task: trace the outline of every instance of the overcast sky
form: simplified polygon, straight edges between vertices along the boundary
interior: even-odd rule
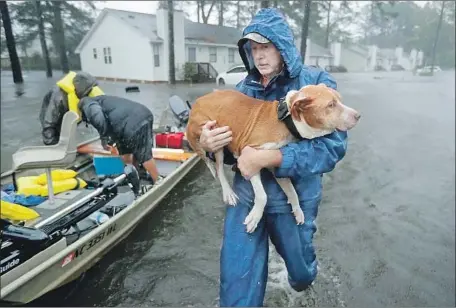
[[[158,7],[158,1],[106,1],[96,6],[101,9],[105,7],[115,9],[154,14]],[[192,8],[186,7],[184,12],[189,13],[192,9],[195,10],[195,14],[188,14],[187,18],[193,21],[197,21],[196,5]],[[213,11],[210,16],[209,23],[216,24],[218,20],[217,11],[213,9]],[[425,5],[427,1],[413,1],[421,6]],[[362,4],[366,1],[353,1]],[[179,1],[175,1],[176,5],[179,6]],[[334,2],[340,2],[339,0]]]

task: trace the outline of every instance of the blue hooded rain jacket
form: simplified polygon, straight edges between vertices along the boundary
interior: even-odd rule
[[[315,222],[322,193],[322,174],[333,170],[337,162],[345,156],[347,145],[347,132],[337,132],[311,140],[305,140],[290,144],[280,149],[283,157],[281,165],[274,172],[276,177],[287,177],[291,179],[298,194],[301,206],[305,215],[305,224],[297,226],[286,196],[269,170],[261,170],[261,177],[267,196],[265,215],[253,234],[247,234],[243,222],[253,205],[254,193],[251,185],[237,170],[234,178],[233,189],[239,198],[237,207],[227,206],[224,228],[224,235],[221,254],[220,306],[262,306],[266,285],[268,269],[268,235],[287,267],[290,285],[297,291],[305,290],[315,278],[317,273],[316,255],[312,243],[313,235],[316,230]],[[336,82],[327,72],[304,65],[299,52],[295,46],[292,32],[283,15],[276,9],[269,8],[260,10],[243,32],[243,36],[252,32],[258,33],[270,40],[280,52],[285,63],[284,70],[270,81],[264,88],[260,81],[261,77],[254,64],[248,40],[243,39],[239,40],[239,51],[249,75],[236,86],[237,90],[249,96],[273,102],[285,96],[289,90],[297,90],[306,85],[324,83],[328,86],[337,89]],[[225,164],[235,164],[235,159],[225,148]]]

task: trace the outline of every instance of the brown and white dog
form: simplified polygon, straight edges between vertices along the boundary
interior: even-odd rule
[[[303,86],[299,91],[293,90],[288,92],[283,103],[278,101],[270,102],[252,98],[235,90],[221,90],[215,91],[198,98],[191,109],[186,134],[189,143],[193,150],[203,159],[215,178],[217,173],[223,192],[223,202],[235,206],[238,198],[232,189],[228,182],[223,170],[224,153],[222,149],[215,153],[216,171],[212,161],[206,157],[206,153],[199,144],[199,139],[202,132],[202,127],[207,121],[216,120],[217,126],[229,126],[232,132],[232,141],[227,148],[238,158],[244,147],[249,146],[258,149],[278,149],[291,142],[297,141],[299,136],[308,139],[319,137],[331,133],[336,129],[346,131],[354,127],[360,118],[360,113],[342,104],[339,93],[323,84]],[[247,232],[253,232],[264,213],[267,197],[260,179],[260,174],[256,174],[250,179],[255,195],[254,205],[244,222],[247,226]],[[297,224],[304,224],[304,214],[300,207],[298,197],[290,179],[286,178],[275,178],[284,191],[291,205]],[[285,112],[291,126],[287,126],[279,117],[281,110]]]

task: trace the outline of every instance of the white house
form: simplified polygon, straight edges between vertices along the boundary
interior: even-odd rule
[[[305,65],[314,65],[319,67],[324,68],[329,65],[332,65],[334,56],[330,50],[319,45],[315,43],[310,39],[308,38],[306,42],[306,55],[304,61]],[[295,42],[295,46],[301,51],[301,39],[296,37]]]
[[[394,49],[381,49],[374,45],[369,46],[365,46],[358,44],[344,44],[336,42],[331,44],[331,51],[334,56],[333,65],[343,65],[350,72],[373,71],[376,66],[381,66],[387,70],[391,69],[392,65],[397,64],[401,65],[406,70],[411,70],[416,66],[421,65],[423,60],[423,52],[412,49],[409,54],[404,52],[402,47],[398,47]]]
[[[104,78],[110,80],[128,80],[138,82],[168,82],[168,47],[169,43],[168,30],[168,11],[160,8],[155,15],[110,9],[104,9],[97,18],[93,26],[77,47],[76,51],[80,56],[82,70],[86,70],[98,78]],[[182,11],[174,10],[174,43],[176,80],[183,80],[183,67],[186,62],[208,63],[218,72],[222,72],[233,66],[242,62],[238,52],[237,42],[241,36],[242,32],[235,28],[204,24],[193,22],[185,18]]]

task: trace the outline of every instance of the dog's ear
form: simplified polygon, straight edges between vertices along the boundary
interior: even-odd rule
[[[291,106],[290,112],[294,120],[301,121],[301,117],[300,114],[304,112],[305,112],[306,108],[311,104],[314,99],[311,97],[307,96],[307,97],[301,92],[299,92],[294,99]]]

